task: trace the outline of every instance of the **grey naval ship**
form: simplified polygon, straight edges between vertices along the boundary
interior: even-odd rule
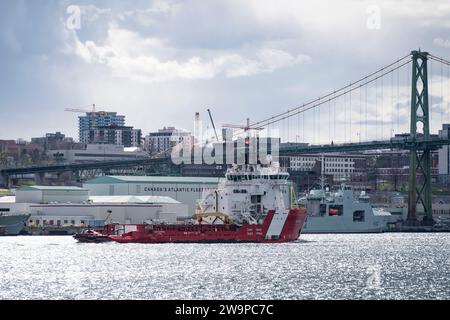
[[[17,235],[21,232],[24,227],[26,222],[30,216],[29,214],[22,214],[4,213],[0,213],[0,236],[4,236]]]

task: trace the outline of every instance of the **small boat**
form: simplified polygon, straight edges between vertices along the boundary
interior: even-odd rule
[[[85,229],[83,232],[75,234],[73,237],[79,242],[86,243],[98,243],[111,241],[110,237],[109,239],[109,234],[100,232],[90,229]]]

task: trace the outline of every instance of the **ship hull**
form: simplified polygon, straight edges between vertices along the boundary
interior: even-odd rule
[[[18,235],[22,230],[23,229],[26,222],[30,216],[31,215],[22,214],[18,214],[16,215],[0,215],[0,235],[5,236]]]
[[[334,233],[381,233],[386,231],[387,226],[386,222],[380,221],[376,219],[364,222],[355,222],[350,219],[343,218],[339,217],[308,217],[303,230],[303,233],[307,234]]]
[[[137,230],[118,236],[110,236],[111,240],[121,243],[273,243],[295,241],[300,235],[306,216],[306,210],[301,208],[294,208],[285,213],[277,213],[269,211],[262,224],[245,224],[241,226],[233,224],[204,225],[200,224],[192,225],[137,225]]]

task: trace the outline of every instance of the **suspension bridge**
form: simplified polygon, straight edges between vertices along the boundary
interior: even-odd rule
[[[449,136],[439,136],[438,133],[444,123],[450,123],[450,61],[427,52],[416,50],[377,70],[354,81],[306,103],[288,108],[284,111],[249,124],[250,127],[266,128],[269,132],[277,130],[282,142],[292,142],[280,147],[280,155],[294,155],[310,153],[329,153],[383,149],[398,149],[409,150],[410,156],[409,177],[408,224],[412,225],[417,224],[416,210],[418,202],[424,207],[424,223],[432,223],[431,155],[431,151],[436,150],[445,145],[450,145]],[[35,173],[71,171],[82,177],[82,172],[99,173],[109,173],[116,170],[151,166],[157,173],[160,166],[167,165],[168,159],[163,157],[123,161],[57,165],[49,166],[3,169],[0,173],[6,182],[11,176]],[[422,179],[417,179],[420,171]]]

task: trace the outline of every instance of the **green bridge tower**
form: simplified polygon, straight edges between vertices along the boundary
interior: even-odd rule
[[[419,150],[417,143],[417,137],[419,133],[424,136],[420,137],[426,141],[430,140],[430,134],[429,119],[430,121],[429,106],[427,67],[428,53],[419,51],[411,51],[412,61],[412,80],[411,103],[410,142],[410,166],[409,187],[408,210],[407,225],[417,225],[418,223],[416,212],[418,202],[422,204],[424,211],[424,216],[423,223],[428,225],[433,223],[432,214],[431,164],[431,148],[426,145]],[[418,183],[417,176],[418,168],[422,173],[423,179]]]

